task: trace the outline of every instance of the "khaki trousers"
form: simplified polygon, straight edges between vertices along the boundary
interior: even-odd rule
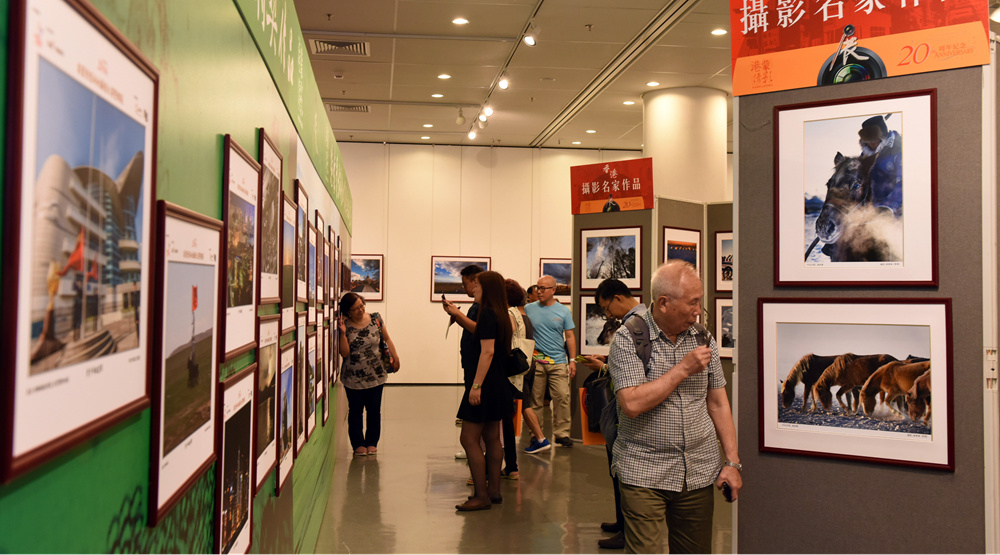
[[[711,485],[692,491],[673,492],[634,486],[619,482],[625,526],[625,553],[662,553],[662,542],[660,523],[667,521],[669,554],[692,553],[711,553],[711,540],[714,503],[714,494]]]
[[[554,438],[569,438],[571,425],[570,390],[568,364],[545,364],[535,360],[535,370],[532,394],[532,406],[536,411],[540,411],[544,405],[545,392],[548,387],[552,399],[553,431]]]

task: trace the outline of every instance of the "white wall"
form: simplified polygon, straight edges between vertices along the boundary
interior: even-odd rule
[[[368,143],[339,143],[354,201],[352,253],[384,255],[384,302],[369,302],[368,310],[380,312],[398,350],[403,369],[389,380],[395,383],[461,383],[462,375],[458,355],[459,327],[453,326],[446,340],[445,331],[448,319],[439,304],[431,301],[431,256],[491,256],[491,268],[527,287],[538,280],[539,258],[571,258],[572,236],[569,172],[571,166],[643,157],[640,152],[414,145],[388,145]]]

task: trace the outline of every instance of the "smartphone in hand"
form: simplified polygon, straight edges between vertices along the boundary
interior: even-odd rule
[[[733,501],[731,488],[727,482],[723,482],[722,488],[722,492],[724,497],[727,502],[732,503]]]

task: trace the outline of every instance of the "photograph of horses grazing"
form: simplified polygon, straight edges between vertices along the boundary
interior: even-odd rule
[[[861,390],[861,403],[863,407],[865,416],[874,417],[877,396],[883,406],[892,414],[902,418],[907,418],[899,408],[905,400],[907,393],[914,385],[915,380],[930,370],[930,361],[911,362],[907,360],[894,362],[878,368],[865,383]]]
[[[803,398],[800,412],[807,412],[810,400],[812,400],[812,410],[816,410],[820,404],[812,394],[812,388],[826,369],[833,363],[837,356],[823,356],[810,353],[802,357],[792,368],[781,387],[782,405],[786,408],[791,407],[796,398],[796,391],[799,384],[803,384]]]
[[[842,411],[848,414],[856,414],[858,407],[858,397],[856,390],[860,389],[874,372],[883,365],[898,359],[887,354],[881,354],[858,356],[850,352],[839,357],[823,374],[813,387],[813,394],[821,403],[825,411],[830,411],[832,402],[832,386],[838,386],[836,397]]]
[[[906,401],[910,418],[915,421],[919,419],[927,424],[931,419],[931,372],[929,368],[926,372],[914,380],[913,386],[907,392]]]

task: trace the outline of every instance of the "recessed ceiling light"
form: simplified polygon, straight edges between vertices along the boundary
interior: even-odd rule
[[[441,74],[437,76],[440,79],[449,79],[452,77],[448,74]]]
[[[423,124],[423,127],[428,128],[432,128],[433,126],[433,124]]]
[[[719,29],[714,29],[711,33],[712,35],[719,36],[725,35],[729,32],[724,29],[718,28]]]
[[[442,98],[444,95],[440,93],[436,93],[431,95],[434,98]]]
[[[467,19],[460,17],[453,20],[452,21],[453,24],[460,25],[468,24],[469,22]]]
[[[590,129],[592,130],[586,130],[586,133],[590,134],[594,134],[598,131]]]
[[[428,140],[431,138],[428,136],[422,136],[421,139],[424,140]]]
[[[572,144],[575,145],[580,145],[581,143],[581,141],[573,141]]]
[[[624,105],[633,105],[636,103],[633,101],[628,100],[623,102]]]
[[[660,84],[659,82],[653,81],[649,81],[651,82],[647,82],[646,85],[652,87],[659,86]]]

